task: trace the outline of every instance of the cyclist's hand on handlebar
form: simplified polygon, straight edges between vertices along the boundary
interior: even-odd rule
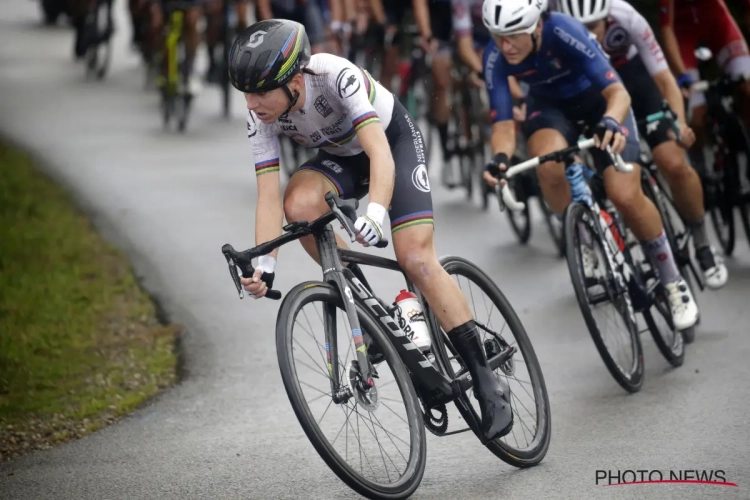
[[[622,132],[619,122],[613,118],[608,116],[604,116],[596,127],[595,130],[595,138],[597,146],[602,150],[606,150],[607,145],[610,145],[612,149],[612,153],[619,154],[624,150],[626,143],[626,138]]]
[[[686,72],[679,76],[677,80],[678,87],[680,87],[682,93],[685,100],[690,98],[691,87],[695,82],[694,78],[691,74]]]
[[[691,147],[695,143],[696,137],[694,131],[685,123],[679,122],[680,133],[680,137],[676,138],[683,147],[687,149]]]
[[[485,82],[482,77],[481,75],[474,71],[472,71],[469,75],[469,81],[474,87],[479,88],[485,88],[486,86]]]
[[[374,246],[383,239],[383,231],[382,226],[386,211],[385,207],[376,203],[368,203],[367,215],[358,217],[354,224],[354,228],[357,232],[356,239],[359,243],[365,246]]]
[[[508,158],[505,153],[499,153],[485,166],[485,170],[483,173],[483,177],[489,186],[494,187],[500,183],[502,188],[505,184],[504,174],[507,169]]]
[[[268,282],[263,281],[263,274],[264,274],[260,268],[256,268],[253,276],[249,278],[244,277],[240,278],[240,282],[243,286],[245,291],[251,294],[256,299],[264,297],[272,285],[273,281],[274,273],[266,273],[266,279]]]
[[[419,42],[420,46],[425,52],[429,54],[433,54],[437,53],[439,47],[438,44],[438,40],[431,36],[430,37],[420,36]]]

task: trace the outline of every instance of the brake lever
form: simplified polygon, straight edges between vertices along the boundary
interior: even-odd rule
[[[229,271],[238,292],[240,299],[244,299],[244,293],[241,285],[239,276],[237,272],[237,267],[236,263],[232,257],[225,252],[225,256],[229,267]]]

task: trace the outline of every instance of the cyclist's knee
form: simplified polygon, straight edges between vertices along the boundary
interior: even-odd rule
[[[618,210],[621,213],[627,218],[629,215],[641,212],[648,201],[641,188],[640,179],[640,171],[637,165],[633,172],[625,175],[615,171],[613,167],[608,168],[605,174],[605,189],[608,197]]]
[[[429,225],[419,225],[403,229],[393,234],[394,250],[398,263],[410,279],[416,283],[428,278],[434,271],[433,267],[437,262],[433,246],[433,227]]]
[[[545,162],[538,167],[537,172],[538,180],[541,185],[547,186],[551,189],[558,189],[567,183],[567,180],[565,176],[565,168],[563,164],[554,162]]]
[[[324,200],[325,192],[330,188],[326,188],[325,182],[320,174],[312,171],[300,171],[293,175],[284,193],[283,207],[285,216],[288,222],[292,222],[302,220],[311,220],[320,216],[329,208]]]
[[[661,144],[653,149],[653,153],[655,162],[658,166],[660,171],[668,180],[691,175],[691,168],[684,152],[675,142],[671,141]]]

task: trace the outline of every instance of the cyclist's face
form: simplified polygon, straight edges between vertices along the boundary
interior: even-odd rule
[[[602,43],[603,38],[606,31],[606,23],[604,19],[597,21],[585,25],[590,32],[596,36],[598,42]]]
[[[512,64],[517,64],[524,60],[533,50],[533,40],[530,34],[520,33],[522,34],[506,35],[508,36],[493,35],[494,40],[508,62]]]
[[[255,112],[259,119],[265,124],[269,124],[275,122],[286,109],[289,103],[288,97],[282,89],[278,88],[267,92],[253,93],[245,93],[246,101],[248,110]]]

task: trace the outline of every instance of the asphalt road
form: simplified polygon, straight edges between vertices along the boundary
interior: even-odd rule
[[[81,440],[0,466],[0,498],[58,499],[175,498],[329,499],[358,497],[330,472],[308,441],[294,415],[280,379],[273,337],[277,303],[238,300],[219,249],[226,241],[244,249],[253,243],[253,214],[256,194],[252,158],[246,137],[241,96],[235,96],[231,123],[219,117],[219,92],[210,88],[198,99],[186,136],[162,131],[156,94],[143,92],[143,75],[137,59],[127,48],[128,26],[121,12],[113,69],[106,82],[86,82],[81,67],[71,61],[72,34],[64,27],[42,29],[36,1],[6,0],[0,10],[0,131],[36,154],[53,176],[70,189],[103,233],[127,253],[147,289],[159,300],[172,320],[184,324],[185,381],[119,423]],[[464,255],[484,268],[506,293],[525,324],[542,365],[551,401],[553,432],[549,454],[540,466],[522,472],[498,460],[467,433],[441,439],[428,434],[428,468],[415,498],[484,499],[533,498],[750,498],[750,343],[748,297],[750,286],[750,253],[743,235],[739,237],[737,255],[729,261],[731,280],[723,291],[701,294],[702,324],[682,368],[671,369],[645,335],[646,380],[641,393],[627,396],[606,371],[583,324],[564,263],[556,259],[540,219],[529,247],[517,245],[503,214],[465,203],[462,193],[444,191],[433,174],[437,253]],[[605,488],[594,483],[597,469],[721,469],[738,487],[663,484]],[[321,273],[296,245],[282,250],[277,283],[282,291],[305,279],[317,279]],[[400,284],[382,273],[371,277],[377,291],[395,296]]]

